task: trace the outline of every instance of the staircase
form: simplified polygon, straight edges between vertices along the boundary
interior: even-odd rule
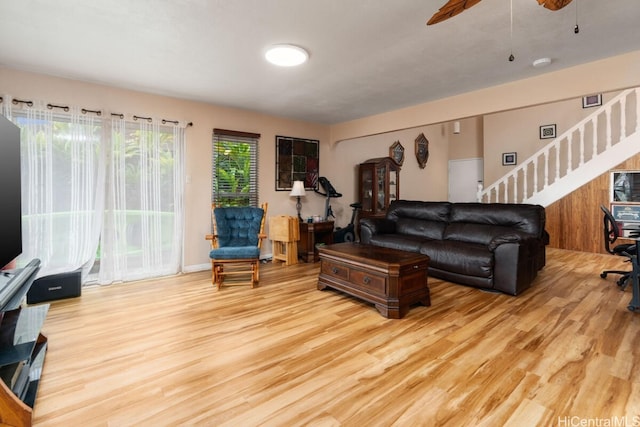
[[[640,88],[633,88],[624,91],[548,144],[490,186],[484,189],[480,186],[478,190],[478,200],[482,202],[517,203],[526,203],[539,204],[545,207],[567,195],[589,181],[610,170],[622,162],[640,152]]]

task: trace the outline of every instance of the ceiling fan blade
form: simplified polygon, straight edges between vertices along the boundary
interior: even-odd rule
[[[427,23],[427,25],[432,25],[441,22],[450,18],[479,3],[482,0],[449,0],[446,4],[441,7],[438,12],[435,13]]]
[[[563,8],[571,2],[573,0],[537,0],[539,4],[550,10],[555,11],[559,10]]]

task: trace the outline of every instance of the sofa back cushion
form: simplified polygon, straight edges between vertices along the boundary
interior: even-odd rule
[[[408,218],[399,218],[396,223],[396,233],[403,235],[416,236],[425,238],[442,240],[447,223],[443,222],[430,221]]]
[[[503,227],[511,232],[516,231],[532,235],[539,238],[543,237],[545,222],[545,210],[541,205],[521,204],[479,203],[454,203],[451,208],[450,223],[455,224],[460,223],[480,225],[495,227]],[[469,229],[464,232],[473,232]]]
[[[446,229],[443,236],[443,240],[450,240],[487,245],[497,236],[514,235],[514,230],[508,227],[483,224],[457,223],[451,223]]]
[[[450,202],[428,202],[418,201],[396,200],[391,203],[386,218],[396,222],[396,232],[400,234],[415,236],[419,236],[431,239],[443,239],[444,231],[447,225],[451,206]]]

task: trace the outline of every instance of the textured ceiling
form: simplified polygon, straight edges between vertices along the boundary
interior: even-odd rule
[[[447,0],[162,0],[1,0],[0,5],[0,65],[9,67],[169,96],[258,111],[274,115],[322,123],[335,123],[372,115],[640,49],[640,0],[576,0],[560,11],[552,12],[538,5],[537,0],[513,0],[513,37],[511,43],[509,0],[486,0],[450,20],[429,27],[424,24]],[[298,68],[276,68],[262,59],[265,48],[275,43],[293,43],[310,52],[310,62]],[[550,57],[554,62],[546,68],[534,69],[531,62],[540,57]],[[580,33],[573,34],[577,11]],[[507,61],[512,48],[516,60]]]

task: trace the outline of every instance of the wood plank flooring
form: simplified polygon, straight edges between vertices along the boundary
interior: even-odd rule
[[[640,423],[640,315],[626,310],[632,292],[618,290],[613,278],[600,279],[600,270],[629,266],[613,256],[549,249],[547,266],[540,273],[532,289],[517,297],[495,294],[430,278],[432,307],[414,306],[402,320],[384,319],[373,306],[335,291],[318,291],[315,284],[320,264],[262,265],[260,287],[234,286],[215,291],[208,272],[104,287],[84,288],[82,298],[52,302],[44,330],[50,342],[34,413],[35,426],[159,426],[190,425],[219,426],[569,426],[570,420],[605,419]]]

